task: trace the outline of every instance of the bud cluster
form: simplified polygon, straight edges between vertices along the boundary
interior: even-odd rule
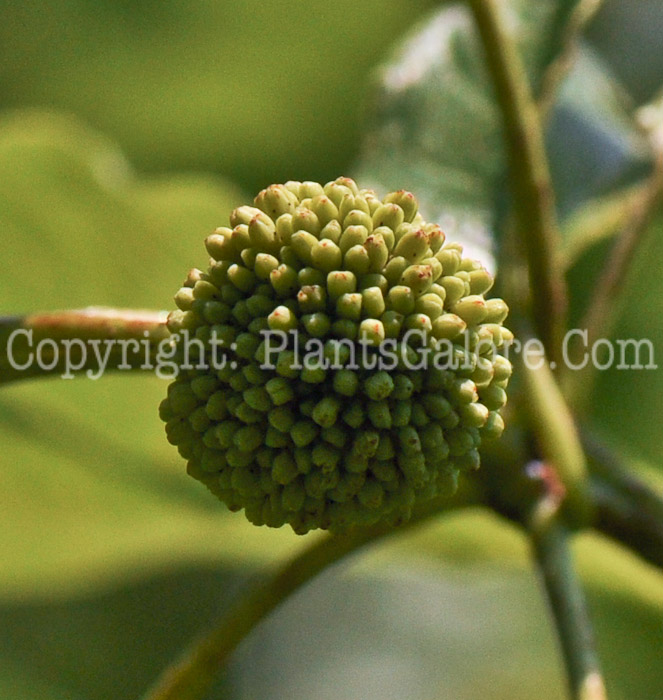
[[[478,262],[463,257],[460,245],[446,242],[440,227],[423,221],[412,193],[396,191],[381,199],[371,190],[360,190],[352,179],[340,178],[323,186],[305,181],[273,185],[260,192],[252,206],[241,206],[230,215],[230,227],[217,229],[204,243],[211,258],[207,272],[193,270],[175,297],[178,310],[170,314],[168,325],[173,334],[185,330],[206,344],[220,338],[231,361],[220,369],[185,370],[171,385],[160,409],[169,439],[188,462],[188,472],[208,486],[231,510],[243,509],[252,523],[278,527],[288,522],[297,534],[318,528],[340,531],[385,520],[395,524],[409,519],[414,502],[453,492],[459,471],[478,468],[480,441],[500,436],[504,426],[498,410],[504,405],[511,368],[506,358],[491,351],[512,336],[502,324],[508,310],[502,299],[484,299],[494,280]],[[377,353],[385,341],[403,344],[410,329],[422,330],[427,343],[448,341],[461,361],[455,370],[431,366],[412,371],[403,360],[417,349],[403,345],[400,364],[390,373],[370,363],[351,369],[340,365],[353,343],[365,343]],[[335,369],[295,364],[296,351],[313,338],[321,342]],[[266,365],[265,331],[288,331],[289,345],[280,351],[273,365]]]

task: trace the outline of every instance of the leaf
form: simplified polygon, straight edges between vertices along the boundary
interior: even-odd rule
[[[246,185],[252,193],[269,184],[293,178],[329,180],[343,174],[359,143],[359,106],[365,92],[366,74],[379,61],[384,49],[423,11],[435,5],[434,0],[364,0],[359,11],[355,0],[344,0],[312,6],[308,0],[276,4],[253,0],[240,4],[198,0],[184,4],[172,0],[136,2],[101,0],[91,5],[76,0],[48,4],[3,2],[0,39],[3,55],[0,106],[51,105],[77,113],[105,133],[112,135],[142,171],[216,170]]]
[[[291,599],[255,632],[238,653],[230,670],[239,697],[267,697],[277,700],[295,695],[333,700],[377,696],[390,700],[441,700],[522,699],[561,700],[567,696],[560,655],[540,588],[530,568],[526,543],[514,529],[488,516],[465,512],[430,524],[389,541],[340,567],[327,572]],[[663,671],[658,661],[663,640],[663,576],[595,536],[581,536],[574,547],[586,583],[607,679],[609,697],[650,700],[663,685]]]
[[[663,451],[660,438],[661,420],[661,397],[663,393],[663,322],[663,283],[659,274],[654,271],[656,263],[663,255],[663,218],[656,216],[635,258],[627,280],[618,321],[609,338],[600,339],[594,347],[583,348],[583,355],[592,363],[592,350],[600,366],[606,364],[604,369],[598,372],[597,382],[592,399],[589,403],[593,423],[610,444],[629,455],[648,461],[663,473]],[[577,262],[570,274],[573,296],[578,302],[587,299],[593,282],[605,266],[605,247],[589,252]],[[610,364],[610,352],[614,358]]]
[[[559,653],[540,588],[530,568],[526,541],[513,527],[480,511],[467,511],[433,521],[389,539],[327,571],[298,592],[260,625],[233,655],[227,674],[208,698],[314,698],[329,700],[370,697],[404,700],[484,700],[564,699],[565,689]],[[3,634],[0,638],[0,655],[6,674],[0,674],[0,693],[11,678],[22,678],[27,667],[32,672],[28,689],[4,694],[16,700],[38,697],[110,700],[119,697],[137,697],[159,670],[196,632],[198,626],[207,626],[250,582],[237,566],[194,567],[59,601],[28,601],[0,606]],[[651,700],[663,683],[659,659],[663,626],[662,576],[615,546],[583,534],[574,546],[588,590],[611,697]]]
[[[416,193],[427,216],[442,223],[452,238],[463,243],[470,253],[488,263],[495,252],[496,229],[508,194],[508,178],[502,144],[501,122],[470,13],[464,6],[456,5],[442,9],[408,37],[381,71],[371,111],[369,131],[357,169],[358,178],[382,190],[406,188]],[[564,84],[558,106],[552,116],[547,145],[562,194],[558,204],[561,213],[567,214],[584,199],[642,173],[648,154],[629,121],[615,85],[601,73],[597,59],[585,55]],[[509,22],[536,90],[546,69],[562,50],[561,30],[576,4],[568,2],[529,3],[512,1],[507,9]],[[582,179],[567,176],[581,158],[584,166]],[[597,82],[589,101],[580,85]],[[583,142],[583,152],[578,154],[578,140]]]
[[[156,377],[131,375],[90,380],[82,377],[71,380],[55,379],[5,388],[0,394],[0,490],[3,494],[0,534],[0,599],[37,595],[51,598],[149,574],[165,567],[200,562],[241,562],[241,566],[270,560],[300,545],[302,541],[284,531],[264,531],[250,526],[241,515],[232,515],[185,472],[185,463],[166,441],[157,410],[167,385]],[[5,116],[0,123],[0,228],[3,232],[4,271],[0,279],[0,314],[95,305],[172,308],[172,297],[190,267],[207,263],[202,239],[216,226],[226,223],[230,210],[242,201],[241,192],[216,178],[197,176],[138,179],[112,144],[70,117],[36,112],[19,112]]]
[[[561,215],[566,217],[585,202],[608,192],[644,178],[651,170],[650,149],[644,136],[636,129],[632,116],[634,105],[624,89],[609,72],[606,66],[592,50],[585,46],[560,90],[547,130],[548,153]]]

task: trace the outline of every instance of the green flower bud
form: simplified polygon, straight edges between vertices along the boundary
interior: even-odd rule
[[[357,193],[353,194],[346,194],[341,201],[339,208],[339,219],[342,223],[351,211],[355,210],[363,211],[369,214],[369,208],[367,203],[363,197]]]
[[[342,261],[342,251],[331,239],[323,239],[313,244],[311,255],[311,262],[314,267],[322,271],[327,272],[339,269]]]
[[[298,198],[293,194],[283,185],[272,185],[261,191],[254,200],[255,205],[275,221],[280,215],[288,213],[293,214],[297,205]]]
[[[296,229],[294,229],[292,223],[293,217],[291,213],[284,213],[275,220],[277,239],[282,245],[288,245],[292,236]],[[284,258],[281,252],[281,259],[291,265],[291,263]]]
[[[411,263],[416,263],[423,259],[429,249],[428,244],[428,235],[421,229],[415,231],[411,231],[402,236],[398,241],[394,249],[394,255],[404,257]]]
[[[370,214],[363,210],[353,209],[343,218],[342,225],[344,229],[354,226],[362,226],[366,228],[369,233],[373,230],[373,222]]]
[[[301,311],[310,313],[324,310],[326,306],[327,293],[326,288],[320,285],[304,285],[297,294],[297,299],[299,307]]]
[[[428,224],[423,227],[429,238],[429,246],[434,254],[437,253],[445,242],[445,235],[439,226],[435,224]]]
[[[405,221],[412,222],[418,211],[418,203],[413,194],[404,190],[398,190],[400,191],[389,193],[385,198],[384,202],[397,204],[403,211]]]
[[[424,293],[415,300],[415,311],[426,315],[433,321],[444,313],[443,303],[437,295],[432,293]]]
[[[273,330],[286,332],[297,327],[298,323],[297,318],[289,308],[285,306],[277,306],[274,310],[268,317],[269,328]]]
[[[456,276],[444,276],[439,280],[439,284],[445,289],[445,305],[448,307],[452,307],[465,296],[466,292],[465,283],[461,279]]]
[[[233,285],[241,292],[247,292],[253,289],[256,283],[256,278],[252,271],[238,264],[233,264],[228,270],[228,278]]]
[[[322,227],[316,214],[308,208],[302,207],[298,207],[292,217],[292,223],[293,231],[303,231],[308,232],[314,235],[317,235]]]
[[[462,257],[460,252],[456,249],[445,246],[435,254],[436,259],[441,263],[443,270],[443,274],[446,276],[453,276],[459,269]]]
[[[294,294],[298,288],[298,276],[296,270],[288,265],[282,264],[275,269],[271,271],[269,280],[272,286],[278,295],[284,297]]]
[[[383,226],[394,231],[402,224],[405,218],[404,212],[401,207],[394,203],[387,203],[378,207],[372,217],[374,229]]]
[[[237,254],[240,254],[245,249],[251,246],[249,232],[247,224],[238,224],[233,228],[231,235],[231,242]]]
[[[409,265],[408,261],[403,256],[397,256],[390,259],[385,268],[384,274],[390,286],[398,285],[404,272]]]
[[[336,307],[336,313],[338,317],[357,321],[361,318],[362,295],[358,293],[345,293],[337,300]]]
[[[379,287],[370,287],[361,291],[362,299],[362,313],[366,316],[372,318],[380,318],[384,312],[386,307],[383,294]]]
[[[333,271],[328,274],[327,281],[327,290],[331,299],[336,299],[347,293],[351,293],[355,291],[357,287],[357,279],[353,272],[346,271]]]
[[[370,267],[370,259],[367,251],[365,247],[361,245],[355,245],[346,251],[343,262],[345,268],[351,271],[356,275],[360,277],[367,273]]]
[[[415,305],[415,294],[409,286],[402,285],[398,285],[390,288],[388,295],[388,302],[390,309],[398,312],[404,315],[409,315],[414,311]]]
[[[356,373],[349,369],[341,369],[335,372],[333,386],[335,392],[343,396],[352,396],[356,394],[359,386],[359,379]]]
[[[389,257],[389,250],[385,241],[381,234],[374,234],[368,236],[364,244],[369,260],[369,270],[374,273],[379,273],[384,269]]]
[[[275,223],[271,219],[257,209],[258,214],[251,219],[248,223],[249,236],[252,244],[255,250],[273,253],[278,251],[280,244],[276,234],[276,228]]]
[[[507,396],[505,390],[499,386],[493,383],[485,387],[480,388],[479,393],[480,400],[492,411],[498,410],[506,404],[507,400]]]
[[[302,322],[308,334],[313,337],[320,338],[326,337],[331,327],[331,322],[328,316],[321,312],[317,312],[302,316]]]
[[[333,219],[324,226],[320,232],[319,237],[321,239],[325,238],[330,240],[337,244],[340,242],[341,235],[343,230],[341,224],[337,219]]]
[[[176,304],[181,311],[186,311],[191,309],[194,300],[194,296],[193,289],[188,287],[182,287],[177,293],[174,298]]]
[[[379,346],[385,339],[385,332],[383,324],[380,320],[368,318],[363,320],[360,324],[359,329],[359,340],[370,345]]]
[[[334,203],[323,193],[312,198],[309,207],[315,214],[322,228],[321,234],[330,222],[335,221],[338,223],[337,219],[338,215],[338,209]],[[339,225],[339,233],[340,231],[340,223]]]
[[[405,269],[401,278],[401,284],[409,287],[416,296],[424,293],[429,289],[433,282],[432,270],[429,265],[412,265]]]
[[[471,271],[470,274],[470,292],[474,295],[480,295],[484,294],[490,290],[494,283],[493,277],[485,269],[481,268],[480,269]]]
[[[504,423],[500,414],[492,410],[482,430],[482,439],[491,440],[498,439],[502,434],[504,430]]]
[[[399,337],[402,329],[405,317],[403,314],[393,310],[387,310],[382,315],[380,320],[382,321],[385,332],[385,337],[395,339]]]
[[[461,299],[451,306],[451,311],[464,320],[468,325],[473,326],[477,325],[486,318],[487,314],[486,301],[479,295],[471,295]]]
[[[483,320],[487,323],[496,324],[501,324],[505,319],[508,313],[508,307],[504,301],[500,299],[490,299],[485,302],[486,308],[486,314]]]
[[[350,226],[344,230],[340,237],[339,246],[343,255],[352,247],[356,245],[363,245],[368,237],[368,229],[364,226],[356,225],[354,226]]]
[[[209,236],[205,240],[205,246],[209,255],[214,259],[220,261],[237,259],[237,253],[232,243],[232,231],[229,229],[217,229],[217,231]]]
[[[306,265],[312,265],[312,251],[314,246],[318,244],[318,239],[312,234],[306,231],[297,230],[292,236],[290,240],[290,245],[299,259]]]

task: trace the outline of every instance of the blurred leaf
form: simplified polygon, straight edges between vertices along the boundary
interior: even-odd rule
[[[187,570],[175,570],[166,575],[152,575],[146,580],[124,584],[110,591],[100,591],[59,601],[1,605],[2,633],[0,640],[0,695],[11,700],[111,700],[138,698],[163,668],[181,653],[182,648],[217,616],[246,580],[246,573],[235,564],[228,567],[194,566]],[[219,693],[226,684],[221,682],[216,689]]]
[[[598,49],[605,60],[639,103],[646,102],[653,98],[663,85],[663,54],[660,50],[660,38],[663,31],[663,9],[660,0],[639,0],[635,3],[628,0],[605,0],[595,20],[589,29],[589,38]]]
[[[540,588],[530,568],[524,540],[513,528],[480,513],[461,513],[407,532],[328,572],[290,600],[247,641],[235,658],[232,677],[240,699],[267,697],[274,700],[296,696],[338,700],[361,697],[406,700],[530,700],[561,700],[567,696],[560,656]],[[652,700],[663,686],[663,670],[658,660],[663,643],[663,577],[618,548],[592,536],[583,536],[574,544],[589,595],[607,678],[609,697],[618,700]]]
[[[167,384],[153,376],[129,376],[49,381],[8,387],[0,393],[1,491],[3,495],[0,519],[0,598],[34,595],[57,598],[74,590],[107,585],[119,577],[137,577],[169,565],[200,561],[221,561],[243,565],[270,560],[302,543],[287,531],[263,531],[249,525],[241,515],[232,515],[185,473],[185,464],[166,440],[156,411]],[[41,113],[18,113],[5,116],[0,125],[0,228],[3,232],[3,273],[0,277],[0,314],[94,305],[171,308],[173,295],[190,267],[207,263],[202,240],[213,227],[226,223],[230,210],[241,201],[241,194],[226,183],[207,177],[137,180],[115,148],[73,119]]]
[[[598,380],[590,406],[592,420],[605,438],[617,449],[649,461],[663,472],[663,448],[661,444],[661,398],[663,391],[662,355],[663,341],[663,281],[660,275],[652,272],[653,261],[663,260],[663,220],[659,215],[652,224],[641,248],[638,252],[628,279],[620,317],[608,343],[603,339],[596,347],[598,362],[603,363],[608,360],[609,346],[614,354],[614,361],[611,367],[599,372]],[[588,297],[595,279],[604,268],[608,246],[604,245],[592,249],[579,259],[569,277],[576,306],[581,306]],[[644,340],[651,348],[640,347],[640,368],[635,368],[637,357],[633,345],[620,345],[631,339],[635,341]],[[587,357],[591,360],[592,348],[587,348]],[[611,299],[605,299],[607,305],[615,302]],[[652,355],[655,368],[650,365]],[[577,307],[573,316],[579,316]]]
[[[487,262],[494,251],[493,238],[501,210],[508,195],[506,167],[501,139],[501,121],[485,69],[483,51],[479,45],[468,9],[456,4],[442,10],[407,37],[390,62],[382,69],[372,111],[372,123],[357,170],[360,179],[381,189],[408,188],[417,194],[428,217],[440,221],[454,239],[461,241],[472,254]],[[567,80],[551,122],[548,145],[561,193],[559,208],[565,214],[583,200],[642,172],[647,159],[644,144],[631,126],[615,85],[602,73],[597,60],[585,55]],[[560,54],[560,31],[575,3],[567,2],[532,3],[513,0],[508,9],[509,21],[536,91],[546,66]],[[569,175],[580,163],[584,166],[579,177]],[[593,86],[586,102],[586,85]]]
[[[208,697],[212,699],[283,698],[437,700],[563,700],[565,689],[559,654],[540,589],[531,569],[525,540],[513,527],[481,511],[467,511],[434,521],[396,536],[328,570],[286,602],[254,631],[232,657],[228,674]],[[105,592],[95,592],[63,601],[14,603],[0,607],[3,624],[0,652],[6,670],[5,685],[31,668],[31,688],[57,688],[38,697],[96,700],[135,697],[201,626],[207,625],[249,582],[241,568],[219,566],[172,572]],[[612,700],[652,700],[663,685],[663,669],[659,662],[663,633],[663,577],[621,550],[592,536],[581,536],[574,546],[588,590]],[[5,695],[13,700],[31,700],[37,696],[28,690]]]
[[[366,86],[366,76],[385,50],[421,12],[437,4],[432,0],[364,0],[359,8],[354,0],[272,3],[250,0],[241,4],[204,0],[183,3],[176,0],[102,0],[92,3],[81,0],[26,0],[20,3],[0,0],[0,106],[44,105],[71,110],[117,139],[141,170],[205,169],[218,171],[245,184],[250,191],[288,179],[330,180],[341,174],[353,158],[359,143],[359,109]]]
[[[632,116],[634,104],[597,55],[585,46],[560,90],[556,104],[548,124],[547,137],[549,158],[561,215],[566,216],[588,200],[646,176],[651,170],[650,150],[645,138],[635,127]]]

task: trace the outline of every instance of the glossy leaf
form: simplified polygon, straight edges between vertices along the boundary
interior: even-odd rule
[[[495,236],[508,194],[507,178],[500,119],[469,10],[459,4],[445,8],[414,30],[380,72],[371,112],[373,118],[358,167],[358,177],[381,189],[406,188],[416,192],[428,217],[441,221],[450,236],[464,243],[468,250],[485,260],[495,251]],[[560,193],[559,208],[563,215],[589,197],[642,173],[648,161],[647,149],[631,124],[615,83],[602,73],[597,59],[585,54],[564,84],[558,104],[552,115],[547,144]],[[513,2],[505,9],[509,26],[516,37],[536,95],[546,68],[558,57],[562,46],[561,30],[575,3],[563,2]],[[587,95],[587,84],[594,88]],[[584,169],[576,174],[580,163]]]

